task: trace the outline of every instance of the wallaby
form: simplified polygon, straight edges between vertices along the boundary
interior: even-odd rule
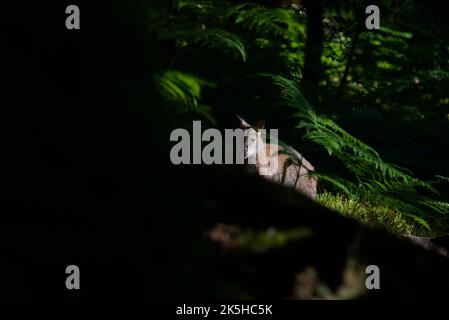
[[[314,167],[298,152],[289,146],[281,146],[276,143],[265,143],[261,131],[265,126],[265,120],[258,120],[253,127],[237,115],[240,122],[240,126],[244,131],[244,158],[248,160],[250,170],[255,172],[277,183],[294,188],[310,198],[315,199],[317,191],[317,178],[309,174],[314,171]]]

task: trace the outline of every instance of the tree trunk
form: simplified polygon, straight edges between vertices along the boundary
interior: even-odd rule
[[[312,105],[316,105],[319,100],[319,83],[322,77],[322,71],[321,58],[323,51],[324,32],[323,27],[323,23],[324,5],[323,0],[316,0],[312,1],[305,1],[304,3],[307,13],[308,20],[307,21],[307,40],[305,52],[305,61],[301,86],[306,97]]]

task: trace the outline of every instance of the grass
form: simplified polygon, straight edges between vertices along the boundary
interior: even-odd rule
[[[317,200],[322,204],[341,213],[342,215],[359,221],[364,224],[375,227],[385,229],[390,232],[396,234],[408,234],[422,236],[428,236],[430,232],[417,223],[406,217],[400,212],[385,206],[371,203],[361,200],[354,200],[345,198],[340,195],[336,195],[329,193],[323,193],[318,195]]]

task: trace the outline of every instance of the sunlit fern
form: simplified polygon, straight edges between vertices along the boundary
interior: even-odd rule
[[[161,39],[175,41],[178,47],[197,46],[214,50],[221,53],[228,52],[245,61],[247,57],[246,50],[242,40],[239,36],[222,28],[220,18],[228,5],[223,8],[223,4],[219,1],[176,1],[175,10],[169,15],[163,15],[159,16],[159,20],[165,20],[165,23],[161,23],[161,27],[157,31]]]
[[[168,101],[182,104],[187,108],[209,120],[213,124],[215,124],[215,120],[212,116],[210,107],[200,104],[202,88],[206,86],[213,87],[214,84],[189,74],[174,70],[166,70],[163,74],[156,77],[156,81],[159,87],[161,93],[165,98]]]
[[[291,9],[275,8],[266,8],[268,7],[252,4],[246,3],[231,7],[224,12],[224,17],[233,20],[236,24],[253,31],[260,35],[268,34],[272,34],[276,36],[282,36],[286,37],[293,34],[297,36],[299,31],[304,31],[304,26],[298,22],[297,12]]]
[[[421,225],[430,230],[433,224],[437,223],[440,214],[449,214],[449,203],[436,200],[428,195],[438,196],[438,192],[432,183],[423,181],[417,178],[408,170],[384,161],[374,149],[351,135],[329,118],[317,114],[314,109],[303,96],[297,85],[292,81],[280,76],[270,75],[263,75],[269,77],[281,90],[282,104],[297,109],[296,117],[300,120],[297,128],[305,131],[304,138],[324,148],[328,154],[342,162],[350,174],[354,177],[353,181],[321,173],[316,174],[321,181],[332,185],[350,197],[364,198],[375,203],[381,203],[403,213]],[[446,180],[443,176],[440,180]]]

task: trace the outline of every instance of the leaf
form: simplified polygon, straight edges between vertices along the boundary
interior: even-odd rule
[[[181,30],[180,28],[163,32],[162,33],[162,38],[168,40],[176,40],[180,46],[198,45],[202,47],[206,47],[212,49],[230,51],[243,60],[246,61],[247,57],[245,46],[240,37],[228,31],[218,28],[209,28],[205,25],[198,27],[190,28],[187,26],[183,25]]]
[[[217,124],[211,113],[211,108],[200,103],[202,88],[206,86],[210,87],[214,87],[214,84],[189,74],[184,73],[176,70],[166,70],[162,76],[158,76],[156,80],[159,85],[160,90],[162,94],[167,100],[180,103],[188,107],[196,113],[201,115],[207,119],[213,124]]]

